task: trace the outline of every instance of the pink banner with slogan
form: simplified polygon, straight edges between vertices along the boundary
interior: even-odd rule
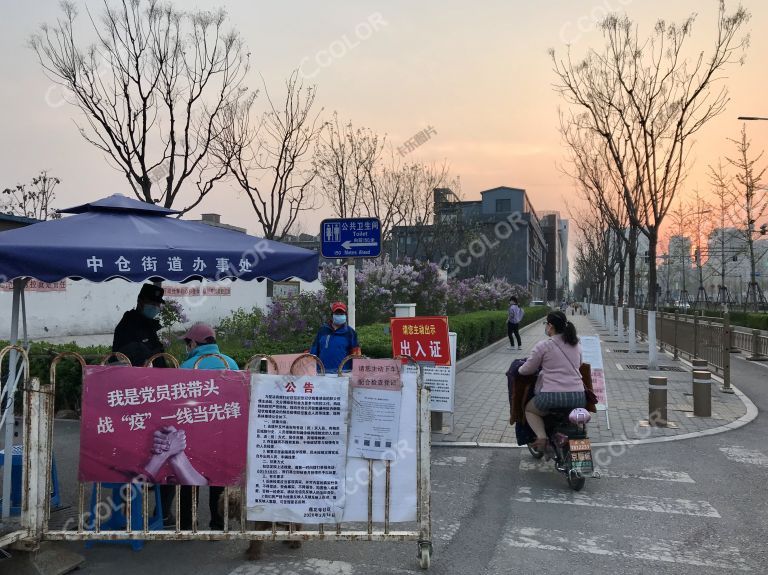
[[[605,381],[603,369],[591,369],[591,375],[593,390],[598,400],[598,403],[602,405],[607,405],[607,399]]]
[[[117,366],[86,366],[83,385],[79,481],[126,482],[143,479],[152,483],[192,485],[236,485],[244,482],[248,427],[249,393],[249,373],[237,371],[141,368]]]

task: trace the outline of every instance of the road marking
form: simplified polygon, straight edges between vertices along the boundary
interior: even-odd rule
[[[645,561],[656,561],[722,569],[748,571],[752,570],[746,560],[741,556],[738,548],[719,544],[695,547],[689,542],[634,536],[606,535],[578,532],[574,535],[572,532],[535,528],[513,528],[505,532],[502,541],[511,547],[620,557]]]
[[[460,529],[461,524],[457,522],[449,522],[449,520],[443,520],[439,519],[437,520],[433,520],[433,531],[436,538],[445,541],[450,541]]]
[[[621,371],[624,371],[624,367],[619,363],[616,363],[616,368]]]
[[[311,558],[306,560],[280,560],[273,562],[259,562],[259,565],[243,565],[230,572],[230,575],[297,575],[301,573],[315,573],[319,575],[354,575],[355,569],[351,563],[338,561],[330,561],[322,559]],[[265,551],[266,556],[269,551]]]
[[[533,495],[531,487],[520,487],[515,501],[526,503],[545,503],[616,509],[623,509],[639,511],[720,518],[720,514],[707,501],[693,501],[684,499],[664,498],[626,494],[622,496],[603,493],[592,495],[582,493],[568,492],[560,490],[546,489],[541,490],[539,494]]]
[[[720,451],[724,453],[728,459],[740,463],[755,465],[762,467],[768,467],[768,456],[757,450],[752,450],[739,446],[731,446],[733,447],[720,448]]]
[[[687,473],[674,471],[658,468],[644,468],[641,474],[627,473],[619,473],[608,469],[604,467],[599,467],[600,478],[629,479],[664,481],[683,483],[696,483]],[[554,465],[550,462],[522,459],[519,467],[520,471],[533,471],[555,473]]]
[[[430,465],[437,466],[449,466],[462,465],[466,464],[467,458],[464,456],[448,456],[444,457],[433,458]]]
[[[231,571],[228,575],[353,575],[357,573],[376,573],[398,575],[410,574],[414,571],[393,566],[369,565],[362,563],[351,563],[340,561],[333,561],[314,558],[295,560],[282,556],[273,561],[269,560],[269,549],[264,552],[265,558],[255,564],[251,563],[242,565]]]

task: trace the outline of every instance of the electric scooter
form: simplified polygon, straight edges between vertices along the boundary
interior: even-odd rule
[[[529,444],[528,448],[532,456],[536,459],[540,459],[548,453],[554,461],[556,470],[565,474],[568,484],[574,491],[579,491],[584,487],[587,476],[592,476],[594,471],[592,456],[591,443],[587,434],[587,424],[591,419],[590,413],[581,407],[573,409],[553,409],[544,418],[545,427],[548,440],[547,449],[543,451],[537,450]]]

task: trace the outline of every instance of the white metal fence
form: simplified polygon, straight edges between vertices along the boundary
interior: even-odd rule
[[[54,402],[57,365],[64,359],[74,359],[85,367],[85,360],[76,353],[66,352],[54,357],[50,367],[50,384],[42,385],[38,379],[29,377],[28,359],[23,349],[9,347],[0,351],[0,366],[4,355],[12,351],[22,355],[24,366],[22,393],[24,405],[22,503],[19,528],[0,536],[0,548],[13,544],[34,550],[42,541],[165,541],[181,540],[342,541],[412,541],[417,543],[419,564],[423,568],[429,568],[432,554],[430,492],[430,429],[429,390],[423,385],[420,368],[417,380],[416,488],[417,492],[416,524],[413,529],[393,529],[390,521],[391,491],[391,461],[368,461],[367,487],[368,507],[368,524],[318,524],[309,529],[292,524],[271,523],[268,527],[247,521],[244,487],[226,487],[223,497],[224,526],[223,530],[205,530],[198,527],[197,487],[192,487],[192,529],[180,529],[180,486],[176,486],[175,508],[176,524],[174,529],[150,529],[150,492],[154,487],[146,483],[126,484],[117,502],[112,497],[103,502],[101,483],[95,483],[95,498],[98,503],[96,514],[86,510],[87,487],[85,483],[78,483],[77,519],[57,528],[50,528],[51,510],[50,506]],[[384,522],[374,522],[374,486],[377,481],[385,481]],[[119,509],[125,513],[126,528],[118,530],[102,530],[102,521],[106,515]],[[141,529],[132,528],[132,505],[128,504],[139,492],[142,496]],[[230,492],[239,489],[241,505],[238,516],[231,516],[229,506]],[[266,356],[255,356],[245,368],[255,369]],[[6,466],[12,461],[7,456]]]

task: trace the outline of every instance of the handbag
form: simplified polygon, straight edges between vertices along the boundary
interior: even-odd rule
[[[581,374],[578,369],[574,368],[577,373],[583,384],[586,402],[588,405],[592,404],[596,405],[598,403],[598,399],[594,391],[586,385]],[[566,359],[570,364],[570,360],[560,346],[555,343],[555,347],[566,357]]]

